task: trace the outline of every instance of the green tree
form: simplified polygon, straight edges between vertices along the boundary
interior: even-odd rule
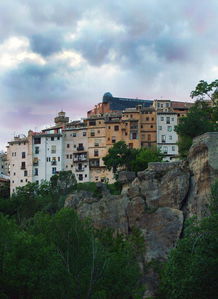
[[[132,161],[135,160],[138,150],[136,149],[129,148],[124,141],[120,141],[116,143],[109,149],[108,153],[103,159],[105,165],[110,171],[112,168],[113,173],[117,173],[119,167],[121,169],[131,170],[132,168]]]
[[[181,156],[186,156],[190,147],[192,143],[193,138],[206,132],[212,132],[218,130],[217,122],[218,118],[218,106],[216,105],[212,107],[207,102],[203,101],[196,101],[194,105],[190,109],[186,117],[180,118],[179,123],[175,129],[179,136],[179,151]]]
[[[146,148],[136,149],[130,148],[122,141],[120,141],[116,143],[115,142],[114,146],[109,149],[108,153],[103,159],[104,162],[106,167],[110,170],[112,169],[113,173],[117,174],[118,171],[121,170],[135,171],[135,172],[143,170],[147,168],[149,162],[159,162],[162,160],[162,156],[159,150],[158,150],[154,148]]]
[[[137,292],[140,274],[139,268],[133,250],[129,242],[123,238],[119,243],[116,238],[111,235],[107,236],[107,242],[103,242],[103,240],[98,233],[95,233],[89,222],[80,220],[73,209],[63,209],[51,217],[51,216],[43,214],[39,214],[34,217],[34,223],[30,228],[30,232],[37,235],[44,236],[47,241],[56,248],[56,251],[61,258],[64,265],[71,278],[72,291],[73,293],[72,298],[92,298],[125,299]],[[116,241],[121,245],[115,247]]]
[[[159,149],[153,148],[143,148],[138,151],[138,152],[135,159],[132,163],[132,170],[136,172],[145,170],[148,166],[148,163],[151,162],[161,162],[163,157]]]
[[[191,98],[195,98],[196,97],[201,100],[206,98],[212,100],[214,103],[216,98],[217,100],[218,96],[218,79],[215,80],[210,83],[205,82],[207,81],[202,80],[199,82],[194,91],[191,92]]]
[[[55,250],[55,248],[49,245],[46,240],[39,236],[35,236],[29,233],[23,231],[12,221],[0,214],[0,292],[1,298],[16,298],[20,299],[27,298],[70,298],[68,293],[70,281],[68,273],[63,265],[60,257]]]
[[[176,248],[170,253],[169,258],[163,270],[161,280],[161,298],[182,299],[189,299],[193,298],[206,299],[212,299],[217,298],[218,290],[218,274],[217,270],[218,266],[218,204],[218,182],[213,188],[213,203],[211,206],[211,215],[205,218],[200,221],[194,220],[186,226],[184,238],[179,241]]]

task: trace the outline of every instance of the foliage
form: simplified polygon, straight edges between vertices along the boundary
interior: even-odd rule
[[[50,180],[51,184],[51,188],[59,194],[61,194],[65,195],[71,191],[72,191],[75,184],[76,184],[76,180],[75,175],[71,172],[73,171],[60,171],[59,173],[52,176]]]
[[[134,233],[131,237],[127,238],[120,234],[116,236],[114,233],[107,234],[102,231],[95,231],[89,221],[81,221],[73,209],[59,209],[57,204],[59,200],[57,189],[48,182],[40,185],[28,183],[25,187],[19,188],[10,200],[0,201],[1,210],[7,215],[0,214],[0,298],[40,298],[88,298],[93,299],[102,298],[111,299],[142,298],[143,291],[140,280],[141,273],[138,264],[138,254],[142,245],[139,232]],[[86,184],[85,188],[96,190],[96,183]],[[75,188],[82,190],[84,184],[78,184]]]
[[[159,149],[153,148],[143,148],[139,150],[137,156],[136,154],[136,158],[132,163],[132,170],[136,172],[145,170],[148,166],[148,163],[151,162],[161,162],[162,160],[162,155]]]
[[[47,182],[45,181],[40,184],[34,183],[27,183],[25,186],[16,188],[16,192],[12,195],[11,199],[0,199],[0,212],[10,215],[15,217],[17,223],[21,224],[26,222],[26,220],[32,217],[39,211],[44,211],[53,214],[59,210],[63,207],[65,198],[67,193],[70,192],[75,184],[75,178],[71,171],[67,172],[62,171],[59,175],[56,175],[51,178],[51,182]]]
[[[162,156],[159,150],[158,150],[154,148],[148,148],[136,149],[130,148],[122,141],[120,141],[116,143],[115,142],[114,146],[109,149],[108,153],[103,159],[104,163],[108,170],[112,169],[114,174],[117,174],[118,170],[122,170],[135,171],[135,172],[143,170],[147,168],[149,162],[158,162],[162,160]]]
[[[186,156],[190,147],[192,143],[192,139],[197,136],[207,132],[213,132],[218,130],[217,119],[218,121],[218,105],[210,106],[208,102],[202,101],[196,101],[194,105],[190,109],[186,117],[181,117],[178,124],[175,129],[179,136],[179,151],[181,156]]]
[[[139,287],[140,270],[135,257],[134,246],[135,242],[126,239],[120,235],[116,237],[111,234],[107,234],[107,242],[95,232],[88,222],[81,221],[72,209],[63,209],[52,216],[47,214],[41,213],[36,214],[25,231],[18,227],[13,221],[0,214],[0,290],[1,298],[44,298],[93,298],[124,299],[130,297],[135,298],[136,294],[140,299],[142,291]]]
[[[192,98],[197,97],[201,99],[203,99],[206,97],[213,101],[217,98],[218,98],[217,90],[218,86],[218,81],[217,79],[210,83],[205,82],[207,81],[202,80],[199,82],[194,91],[191,92],[191,96]]]
[[[114,195],[120,195],[122,190],[122,184],[120,184],[120,183],[116,181],[115,183],[111,184],[107,184],[107,187],[111,194]]]
[[[218,212],[217,208],[218,204],[218,184],[217,182],[213,189],[213,202],[210,216],[205,218],[200,221],[194,220],[186,227],[184,234],[184,238],[179,241],[176,248],[170,253],[168,261],[164,267],[161,278],[161,298],[181,299],[179,298],[188,299],[194,298],[205,299],[212,299],[217,298],[218,290],[218,274],[217,270],[218,264],[218,258],[217,254],[218,250]]]
[[[108,150],[108,154],[103,158],[104,163],[108,170],[112,169],[113,173],[117,173],[118,168],[124,168],[128,170],[131,170],[132,166],[132,161],[135,160],[138,150],[134,149],[128,147],[124,141],[120,141],[116,143]]]
[[[0,199],[5,199],[10,197],[10,185],[9,181],[7,182],[6,182],[2,185],[0,185]]]

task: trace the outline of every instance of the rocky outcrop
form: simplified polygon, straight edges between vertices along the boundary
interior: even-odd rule
[[[170,249],[174,247],[182,232],[183,228],[184,218],[194,216],[202,217],[208,213],[207,207],[210,196],[210,191],[211,185],[218,177],[218,133],[207,133],[195,139],[192,146],[187,160],[176,162],[150,163],[146,170],[138,173],[136,177],[134,173],[124,172],[120,173],[119,180],[123,185],[122,195],[118,196],[112,196],[106,189],[104,185],[98,185],[102,190],[102,197],[97,199],[91,194],[87,192],[74,193],[68,197],[65,204],[66,206],[75,208],[82,218],[88,217],[92,220],[95,227],[100,228],[110,228],[126,234],[130,233],[135,227],[139,229],[144,237],[146,249],[143,259],[147,262],[154,260],[165,260]],[[151,282],[155,277],[156,273],[150,270],[151,274],[147,276],[148,292],[146,293],[150,296],[155,288]]]

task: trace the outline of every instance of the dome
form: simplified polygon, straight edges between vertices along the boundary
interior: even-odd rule
[[[112,98],[113,98],[112,94],[110,92],[106,92],[103,97],[103,102],[106,103]]]

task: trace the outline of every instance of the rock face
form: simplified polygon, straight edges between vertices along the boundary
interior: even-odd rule
[[[146,170],[138,173],[136,178],[134,173],[124,172],[120,173],[119,180],[123,185],[122,195],[116,196],[112,196],[103,185],[99,186],[102,190],[103,198],[97,199],[87,192],[74,193],[67,198],[65,206],[74,207],[82,218],[89,217],[93,222],[94,226],[100,229],[109,227],[126,234],[131,233],[132,229],[136,227],[140,230],[145,240],[146,250],[144,257],[145,262],[156,260],[165,260],[170,249],[174,247],[181,234],[183,229],[184,217],[190,217],[194,215],[201,217],[207,214],[207,206],[210,193],[211,184],[218,178],[218,133],[207,133],[195,139],[192,146],[187,160],[176,162],[150,163]],[[154,274],[147,276],[148,290],[146,294],[150,297],[154,292],[154,288],[152,282],[156,275],[153,271],[149,271]]]

